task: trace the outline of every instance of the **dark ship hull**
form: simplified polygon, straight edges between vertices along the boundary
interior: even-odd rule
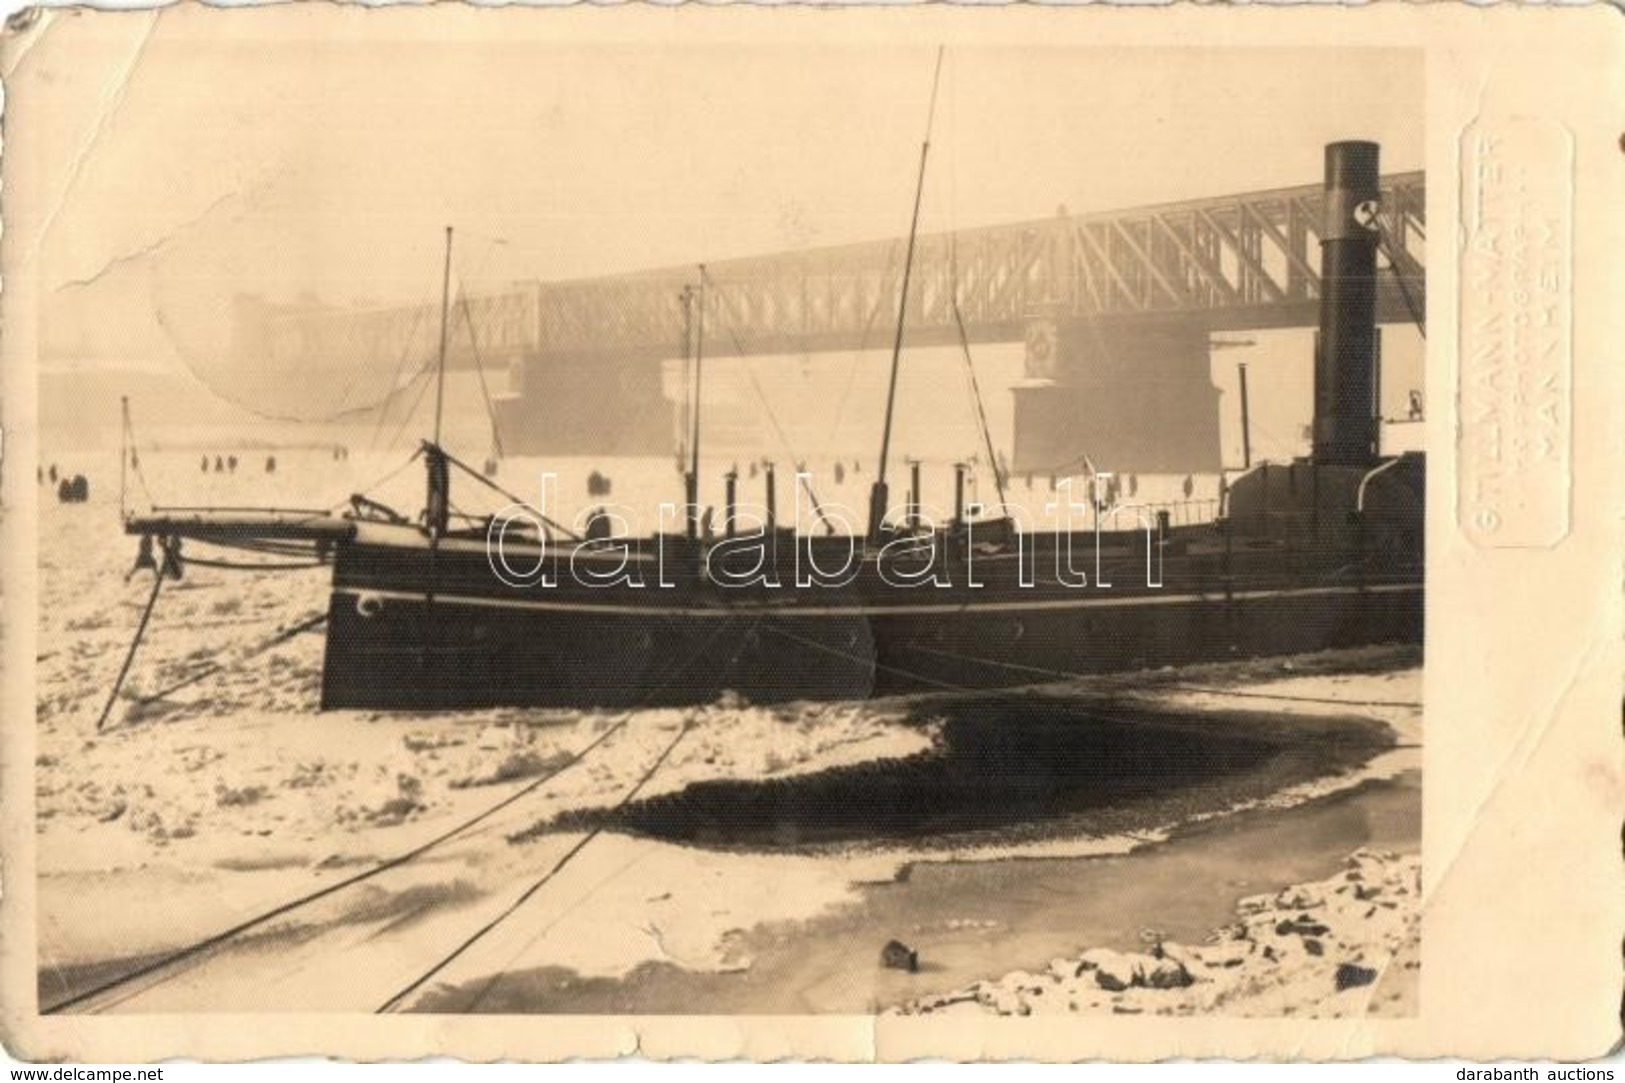
[[[1116,532],[1096,534],[1034,535],[970,549],[963,533],[948,529],[933,536],[944,585],[900,586],[882,579],[876,559],[865,559],[851,584],[795,586],[794,546],[828,568],[860,540],[780,536],[773,585],[731,586],[702,571],[701,549],[679,537],[619,542],[591,552],[536,545],[509,549],[512,566],[548,569],[553,585],[516,586],[496,576],[482,536],[447,537],[432,552],[417,528],[365,525],[337,548],[322,696],[324,707],[647,706],[707,702],[729,691],[749,700],[852,699],[923,691],[985,689],[1058,680],[1074,676],[1386,642],[1420,642],[1422,627],[1422,463],[1409,456],[1372,473],[1310,466],[1262,468],[1237,480],[1221,525]],[[572,551],[578,569],[584,560],[629,569],[638,585],[590,586],[571,574]],[[1086,584],[1057,578],[1058,549],[1068,541]],[[892,578],[923,571],[923,561],[895,566]]]
[[[1142,599],[1110,599],[1057,608],[998,604],[831,608],[816,614],[738,607],[644,610],[613,606],[531,610],[518,603],[494,605],[458,597],[433,602],[395,596],[372,618],[358,615],[359,595],[340,590],[333,595],[323,687],[324,708],[436,709],[499,706],[649,706],[708,702],[729,691],[756,702],[804,699],[855,699],[923,691],[986,689],[1053,681],[1063,677],[1420,639],[1423,607],[1420,584],[1386,583],[1367,587],[1281,588],[1232,595],[1185,593]]]

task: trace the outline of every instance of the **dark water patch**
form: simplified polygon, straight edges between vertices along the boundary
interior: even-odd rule
[[[526,834],[600,827],[714,849],[785,850],[929,839],[935,844],[1020,841],[1060,833],[1110,833],[1157,827],[1268,794],[1283,786],[1356,766],[1393,742],[1387,727],[1357,719],[1308,719],[1235,712],[1194,717],[1102,702],[1016,694],[931,703],[919,720],[940,722],[938,746],[918,755],[781,778],[712,780],[613,810],[579,810],[566,813]]]
[[[451,1013],[718,1014],[869,1013],[917,996],[947,991],[1018,969],[1042,970],[1051,958],[1098,946],[1141,951],[1140,931],[1150,926],[1181,943],[1194,943],[1234,919],[1237,899],[1333,875],[1360,846],[1414,853],[1420,838],[1420,777],[1413,772],[1394,780],[1367,782],[1299,807],[1214,819],[1180,832],[1168,842],[1123,855],[1081,858],[1020,858],[921,864],[907,880],[863,886],[860,900],[809,920],[763,923],[735,935],[733,948],[748,967],[726,972],[689,970],[668,961],[647,962],[618,978],[589,976],[561,966],[543,966],[434,986],[412,1010]],[[920,951],[921,971],[911,974],[880,966],[880,945],[897,936]]]

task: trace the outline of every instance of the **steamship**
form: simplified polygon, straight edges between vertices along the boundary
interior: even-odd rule
[[[323,708],[431,709],[537,705],[585,707],[700,703],[730,691],[751,700],[840,699],[1042,683],[1079,675],[1420,639],[1423,619],[1424,460],[1420,454],[1381,455],[1375,395],[1378,147],[1347,141],[1326,148],[1327,219],[1322,230],[1321,320],[1315,353],[1312,455],[1289,464],[1259,464],[1230,480],[1213,522],[1172,526],[1164,516],[1108,515],[1078,529],[1023,531],[1001,509],[967,505],[961,469],[952,520],[928,525],[918,517],[918,467],[899,514],[887,484],[892,398],[864,530],[805,532],[779,523],[769,496],[765,528],[742,529],[731,477],[719,523],[696,510],[700,425],[696,391],[685,520],[669,532],[618,538],[602,530],[580,539],[538,515],[533,529],[460,519],[450,509],[454,472],[491,485],[432,439],[421,445],[428,476],[425,512],[414,520],[358,496],[345,516],[225,512],[158,513],[129,517],[125,529],[179,554],[180,542],[312,548],[333,563],[321,696]],[[911,263],[905,263],[889,394],[895,397]],[[502,559],[493,561],[492,540],[499,533]]]

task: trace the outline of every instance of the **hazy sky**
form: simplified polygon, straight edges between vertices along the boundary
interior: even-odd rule
[[[234,293],[315,294],[327,300],[421,300],[436,294],[442,226],[459,227],[458,276],[473,288],[515,278],[562,278],[899,234],[906,223],[930,83],[934,45],[721,44],[685,34],[670,13],[651,15],[645,41],[550,40],[549,12],[462,22],[461,41],[433,41],[434,21],[402,11],[323,21],[328,8],[255,12],[187,9],[66,19],[21,57],[8,57],[12,117],[38,124],[28,168],[57,210],[37,243],[46,365],[101,363],[170,369],[181,354],[218,355]],[[1422,66],[1418,54],[1365,50],[1124,50],[951,46],[945,65],[922,228],[937,229],[1124,206],[1317,181],[1324,142],[1355,137],[1380,141],[1385,172],[1422,166]]]

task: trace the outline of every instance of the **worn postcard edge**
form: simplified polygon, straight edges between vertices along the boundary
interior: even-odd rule
[[[1619,126],[1625,100],[1625,20],[1607,7],[1567,10],[1390,5],[1351,10],[954,10],[941,7],[830,12],[755,9],[481,10],[455,6],[363,12],[325,4],[230,12],[183,4],[160,18],[309,19],[314,31],[359,20],[432,20],[465,33],[547,32],[554,40],[608,36],[628,40],[938,40],[1089,47],[1311,45],[1424,49],[1428,74],[1429,218],[1435,223],[1429,289],[1428,402],[1450,405],[1430,423],[1423,921],[1421,1014],[1409,1020],[1103,1019],[1049,1026],[1034,1019],[944,1020],[853,1017],[370,1017],[291,1014],[41,1018],[36,1013],[33,875],[33,668],[35,625],[36,298],[31,255],[48,195],[32,189],[27,167],[31,129],[49,109],[31,85],[25,54],[40,34],[71,34],[82,19],[138,17],[58,8],[12,29],[3,44],[7,89],[0,398],[5,434],[0,559],[3,725],[0,729],[0,1036],[16,1056],[36,1060],[240,1059],[314,1053],[358,1059],[653,1057],[868,1060],[1033,1058],[1051,1060],[1193,1057],[1344,1059],[1371,1055],[1582,1058],[1603,1055],[1618,1041],[1625,897],[1621,881],[1621,539],[1624,379],[1614,359],[1625,336],[1625,260],[1625,162]],[[1570,263],[1564,466],[1532,482],[1565,513],[1562,534],[1504,546],[1462,526],[1461,477],[1476,434],[1461,406],[1463,327],[1495,299],[1461,297],[1461,175],[1473,160],[1469,131],[1498,131],[1517,117],[1561,129],[1572,152],[1555,178],[1546,159],[1531,166],[1568,198]]]

